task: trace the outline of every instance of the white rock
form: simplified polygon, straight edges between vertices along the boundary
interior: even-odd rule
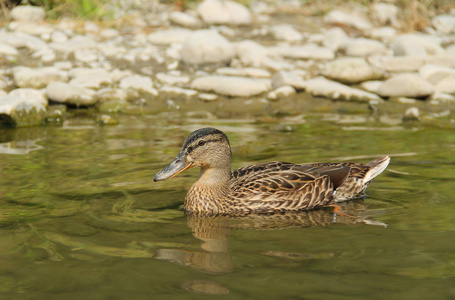
[[[198,96],[198,98],[204,101],[209,102],[214,101],[218,99],[218,95],[205,93],[200,93]]]
[[[190,98],[196,95],[197,95],[198,92],[195,90],[191,89],[187,89],[178,87],[170,86],[164,86],[159,89],[160,95],[164,93],[165,94],[170,94],[174,96],[183,96],[186,98]]]
[[[182,43],[191,35],[192,31],[188,29],[178,28],[174,29],[162,30],[160,30],[150,33],[147,37],[150,42],[154,44],[163,45],[169,45],[175,43]]]
[[[99,60],[98,54],[96,50],[92,49],[78,49],[74,51],[74,56],[76,61],[87,63],[94,62],[98,60]]]
[[[48,37],[54,30],[54,29],[51,25],[47,24],[37,24],[36,22],[26,21],[21,21],[19,22],[13,22],[9,23],[9,29],[13,31],[37,36],[41,36]]]
[[[396,36],[397,32],[398,31],[394,28],[390,27],[382,27],[378,28],[374,28],[369,31],[368,34],[369,37],[380,40],[384,42],[390,42]]]
[[[15,97],[20,97],[25,99],[29,98],[33,98],[35,100],[33,101],[41,102],[46,108],[48,104],[48,100],[45,98],[45,94],[43,90],[41,90],[30,88],[17,88],[19,89],[15,89],[8,93],[8,95]]]
[[[394,51],[395,55],[406,55],[407,51],[403,53],[403,49],[407,49],[411,55],[418,51],[419,54],[422,50],[416,50],[412,51],[412,48],[419,47],[425,49],[426,53],[432,55],[441,55],[445,53],[444,49],[441,47],[442,39],[439,37],[426,34],[416,33],[410,34],[403,34],[395,37],[390,46]]]
[[[291,42],[301,41],[303,39],[303,35],[295,29],[292,25],[286,24],[283,24],[279,25],[271,26],[270,31],[275,38],[275,39],[280,40]]]
[[[373,18],[381,25],[390,25],[395,26],[399,25],[397,17],[399,11],[398,7],[392,4],[384,3],[374,3],[372,6],[373,14]]]
[[[270,89],[270,80],[266,79],[256,79],[244,77],[226,76],[204,76],[195,79],[190,86],[194,89],[205,91],[212,91],[218,94],[227,96],[240,97],[249,97],[257,95],[265,92]]]
[[[258,67],[263,65],[269,58],[269,52],[267,48],[258,43],[250,40],[246,40],[235,44],[235,49],[238,56],[243,65],[250,66]]]
[[[139,75],[134,75],[123,78],[122,80],[121,80],[119,85],[121,89],[133,90],[141,92],[147,93],[153,96],[158,96],[158,94],[157,90],[153,88],[153,83],[150,77],[143,76]]]
[[[198,30],[189,35],[183,44],[181,51],[182,60],[186,63],[191,64],[198,64],[215,63],[228,62],[235,56],[235,50],[232,44],[217,32],[212,30]]]
[[[226,67],[222,68],[218,68],[215,73],[219,75],[238,76],[256,77],[259,78],[270,78],[271,76],[270,72],[266,70],[257,68],[231,68]]]
[[[434,17],[432,21],[432,24],[435,29],[439,32],[443,34],[446,34],[455,33],[455,15],[439,15],[435,17]]]
[[[439,81],[435,84],[435,91],[439,92],[440,93],[454,94],[455,96],[455,76],[449,76],[451,77],[447,77]]]
[[[393,72],[411,72],[418,71],[426,62],[426,57],[416,56],[400,56],[396,57],[380,56],[370,57],[368,60],[369,63],[377,67],[386,69],[386,71]]]
[[[377,94],[379,90],[383,83],[382,81],[365,81],[360,84],[360,86],[363,90],[368,91],[368,92]]]
[[[16,86],[20,87],[41,88],[47,86],[50,82],[57,81],[68,81],[68,76],[66,71],[60,70],[54,67],[45,67],[33,69],[31,68],[19,66],[13,68],[13,75]]]
[[[25,47],[32,51],[36,51],[48,48],[47,44],[41,39],[31,35],[20,32],[16,32],[12,33],[8,32],[0,32],[0,43],[4,43],[12,46],[16,48],[16,49]]]
[[[17,6],[12,9],[10,16],[13,20],[20,21],[36,22],[43,21],[46,15],[44,8],[36,6],[29,6],[26,5],[22,6]]]
[[[60,43],[53,42],[49,43],[49,47],[57,51],[67,53],[71,53],[77,50],[84,49],[89,49],[96,48],[98,47],[98,43],[92,38],[88,36],[84,36],[80,35],[81,36],[76,36],[72,38],[65,42],[58,42]]]
[[[244,6],[238,3],[228,0],[205,0],[198,6],[197,11],[203,21],[209,24],[216,24],[239,25],[247,25],[251,23],[251,15],[248,9]]]
[[[347,56],[369,56],[369,55],[385,53],[387,49],[385,45],[378,41],[369,39],[361,38],[351,39],[346,42],[344,49]]]
[[[51,101],[62,103],[79,106],[87,106],[94,105],[97,101],[96,92],[90,89],[69,83],[59,82],[52,82],[47,86],[46,91],[47,96]]]
[[[159,81],[164,84],[173,85],[182,85],[190,82],[190,80],[189,76],[184,75],[180,75],[164,73],[157,73],[156,76]]]
[[[328,48],[334,50],[332,51],[336,51],[342,47],[343,47],[345,43],[350,39],[344,30],[338,27],[334,27],[324,32],[326,33],[324,33],[323,45]]]
[[[449,94],[436,92],[430,96],[429,100],[432,100],[444,102],[455,103],[455,96]]]
[[[15,48],[7,44],[1,43],[0,44],[0,55],[3,56],[15,56],[19,54],[19,51]]]
[[[426,80],[417,73],[404,73],[392,77],[385,81],[379,89],[378,94],[383,97],[405,97],[416,98],[425,97],[431,95],[434,91],[433,85]]]
[[[340,10],[333,10],[325,16],[324,19],[325,22],[331,24],[342,24],[353,27],[360,30],[364,30],[372,28],[371,24],[366,17],[355,12],[347,12]]]
[[[100,102],[104,102],[112,100],[119,101],[126,101],[127,99],[127,94],[124,90],[116,88],[112,88],[108,87],[107,88],[103,88],[97,91],[96,92],[96,97]]]
[[[437,65],[428,64],[428,65],[423,66],[419,71],[420,75],[431,83],[433,84],[437,84],[441,81],[449,77],[454,77],[455,79],[455,70],[454,68],[450,68]]]
[[[269,47],[269,51],[276,55],[282,56],[286,58],[299,59],[308,59],[325,60],[329,60],[335,58],[335,54],[333,50],[328,48],[318,46],[314,44],[307,44],[302,46],[278,46],[270,48]]]
[[[283,86],[290,86],[298,90],[301,90],[306,88],[306,82],[299,76],[292,72],[284,71],[280,71],[275,73],[272,79],[271,83],[273,88],[276,89]]]
[[[73,85],[76,85],[81,87],[88,88],[98,89],[105,85],[111,85],[113,82],[112,74],[102,68],[77,68],[70,70],[69,74],[73,79],[69,82]]]
[[[43,120],[47,105],[47,100],[43,98],[42,93],[26,92],[27,96],[23,97],[20,95],[9,94],[0,98],[0,115],[4,115],[2,117],[3,123],[7,123],[18,127],[40,125]]]
[[[200,26],[200,22],[199,19],[189,14],[184,12],[175,11],[170,14],[169,19],[174,23],[181,26],[191,28]]]
[[[291,86],[287,85],[284,85],[268,93],[267,98],[271,100],[278,100],[280,99],[289,97],[296,94],[296,90]]]
[[[375,100],[377,101],[381,99],[376,95],[359,89],[353,88],[343,84],[336,82],[328,80],[323,77],[317,77],[317,78],[306,81],[306,91],[314,96],[320,96],[336,100],[355,101],[359,101],[361,102]]]
[[[106,39],[112,39],[118,37],[120,35],[119,31],[113,28],[108,28],[100,31],[100,36]]]
[[[403,118],[405,120],[411,120],[409,121],[415,120],[419,120],[420,118],[420,112],[418,108],[414,107],[409,107],[405,112]]]
[[[322,71],[322,74],[327,77],[341,82],[350,84],[357,83],[370,80],[381,79],[385,75],[383,70],[371,66],[364,58],[350,57],[342,57],[328,63],[326,65]]]

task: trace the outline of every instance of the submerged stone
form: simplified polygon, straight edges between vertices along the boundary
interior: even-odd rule
[[[43,121],[45,116],[47,104],[47,99],[44,98],[41,93],[31,93],[27,92],[28,96],[23,97],[25,94],[21,96],[20,93],[16,93],[10,94],[6,96],[0,97],[0,125],[21,127],[28,126],[35,126],[41,124]]]

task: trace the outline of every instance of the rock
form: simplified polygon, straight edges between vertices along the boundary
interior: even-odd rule
[[[97,110],[102,113],[116,113],[124,111],[127,107],[129,103],[125,100],[117,99],[111,99],[103,102],[99,102],[97,106]]]
[[[451,103],[455,103],[455,96],[449,94],[436,92],[430,96],[429,100],[444,102]]]
[[[109,72],[104,69],[100,68],[76,68],[70,71],[69,70],[69,75],[74,78],[70,82],[71,84],[76,85],[87,88],[99,89],[104,85],[109,85],[113,83],[112,76]]]
[[[349,84],[357,83],[370,80],[374,80],[383,78],[385,74],[384,70],[371,66],[364,58],[350,57],[342,57],[328,63],[322,71],[323,75],[329,78]]]
[[[124,90],[115,88],[107,87],[108,88],[103,88],[97,91],[96,93],[96,97],[101,103],[113,100],[120,101],[126,101],[127,97],[127,93]]]
[[[52,82],[47,86],[46,90],[46,94],[49,99],[50,100],[55,102],[78,106],[90,106],[96,104],[97,100],[96,96],[96,92],[90,89],[69,83],[59,82]]]
[[[235,55],[235,50],[231,43],[217,32],[213,30],[198,30],[189,35],[182,45],[181,54],[182,59],[185,63],[192,64],[220,63],[225,62],[229,62]]]
[[[68,41],[68,36],[62,31],[58,30],[54,30],[51,34],[50,38],[52,42],[57,43],[64,43]]]
[[[0,43],[0,55],[3,56],[17,56],[19,53],[19,51],[15,48],[7,44]]]
[[[306,81],[306,91],[314,96],[320,96],[336,100],[355,101],[364,102],[373,100],[377,101],[381,99],[377,95],[354,88],[347,86],[343,84],[328,80],[323,77],[317,77],[317,78]]]
[[[249,97],[253,96],[258,95],[267,91],[270,89],[270,80],[264,79],[256,79],[243,77],[229,76],[204,76],[195,79],[190,86],[194,89],[205,91],[212,91],[218,94],[227,96],[238,97]]]
[[[189,76],[177,74],[167,73],[158,73],[157,72],[156,77],[161,83],[169,85],[182,85],[190,82],[190,80]]]
[[[47,24],[37,24],[36,22],[26,21],[23,21],[19,22],[13,22],[9,23],[9,29],[13,31],[38,36],[50,36],[50,35],[54,29],[51,25]]]
[[[274,54],[282,56],[286,58],[299,59],[308,59],[325,60],[329,60],[335,58],[335,54],[333,50],[328,48],[318,46],[314,44],[307,44],[303,46],[278,46],[270,48],[270,51]]]
[[[258,43],[250,40],[246,40],[235,44],[236,53],[243,65],[250,66],[258,67],[263,65],[269,58],[269,52],[267,48]]]
[[[439,32],[443,34],[448,34],[455,33],[455,15],[439,15],[435,17],[434,17],[432,21],[432,24],[435,29]]]
[[[360,84],[360,86],[362,89],[371,93],[377,94],[379,90],[383,83],[382,81],[365,81]]]
[[[112,39],[118,37],[120,35],[119,31],[113,28],[108,28],[101,30],[100,33],[99,32],[100,36],[106,39]]]
[[[179,97],[185,99],[189,99],[193,97],[199,93],[195,90],[191,89],[186,89],[178,87],[168,86],[164,86],[159,89],[160,95],[164,95],[167,99],[170,95],[173,98]]]
[[[455,78],[455,69],[436,65],[429,64],[422,67],[419,71],[420,75],[427,80],[432,84],[437,86],[440,82],[444,81],[449,78]],[[452,81],[448,80],[447,83],[448,83]],[[439,92],[443,92],[445,91],[441,91]],[[449,93],[451,92],[446,92]]]
[[[46,15],[44,8],[36,6],[31,6],[26,5],[22,6],[17,6],[12,9],[10,16],[12,19],[17,21],[36,22],[43,21]]]
[[[266,70],[257,68],[230,68],[224,67],[226,68],[218,68],[215,73],[219,75],[238,76],[256,77],[259,78],[270,78],[271,76],[270,72]]]
[[[336,51],[339,49],[344,46],[345,43],[350,39],[344,30],[338,27],[335,27],[328,30],[324,33],[323,45],[327,48],[334,50],[332,51]]]
[[[0,32],[0,43],[4,43],[9,45],[17,49],[25,47],[31,51],[37,51],[48,48],[48,45],[41,39],[31,35],[20,32],[13,32],[15,33],[7,32]]]
[[[392,4],[386,3],[375,3],[372,5],[373,17],[379,25],[390,25],[395,26],[395,27],[399,25],[397,17],[399,11],[398,7]]]
[[[415,55],[415,53],[420,53],[423,51],[420,49],[425,49],[425,52],[430,55],[443,55],[445,52],[443,48],[441,47],[442,39],[439,37],[431,35],[418,33],[414,33],[410,34],[403,34],[395,37],[395,38],[390,45],[394,52],[395,56],[402,55],[407,55],[408,51],[410,55]],[[413,50],[411,49],[418,47],[420,48],[417,50]]]
[[[158,94],[157,90],[153,88],[153,84],[152,80],[148,77],[139,75],[131,75],[133,76],[128,76],[122,79],[119,84],[120,88],[128,90],[133,91],[141,92],[149,94],[153,96],[158,96]]]
[[[299,32],[293,28],[294,27],[288,24],[282,24],[280,25],[271,26],[270,31],[275,38],[275,39],[280,40],[291,42],[295,42],[300,41],[303,39],[303,35]]]
[[[59,52],[68,53],[66,54],[72,53],[77,50],[84,49],[91,49],[96,48],[99,46],[97,42],[91,37],[89,36],[85,36],[79,35],[72,38],[65,42],[57,42],[59,43],[53,42],[49,43],[49,47],[54,50]]]
[[[286,71],[278,71],[280,72],[276,72],[272,78],[271,83],[273,88],[276,89],[283,86],[290,86],[298,90],[302,90],[306,88],[306,82],[300,77],[294,73]]]
[[[147,37],[147,38],[151,43],[161,45],[169,45],[175,43],[183,43],[189,36],[192,32],[191,30],[179,28],[175,28],[177,29],[160,30],[150,33]]]
[[[228,0],[204,0],[197,8],[197,12],[201,17],[203,21],[209,24],[215,24],[238,25],[247,25],[251,23],[251,15],[248,9],[244,6],[238,3]]]
[[[439,81],[435,84],[435,91],[439,92],[440,93],[454,94],[455,96],[455,76],[449,76],[451,77],[447,77]]]
[[[68,76],[66,71],[60,70],[54,67],[45,67],[33,69],[31,68],[19,66],[13,68],[13,75],[15,84],[19,87],[41,88],[45,87],[50,83],[54,81],[61,81],[65,82],[68,81]]]
[[[119,123],[119,121],[112,117],[108,115],[101,115],[97,117],[97,123],[100,125],[118,125]]]
[[[414,107],[409,107],[405,112],[403,118],[403,120],[408,121],[416,121],[420,120],[420,112],[418,108]]]
[[[20,91],[13,91],[9,94],[0,98],[0,120],[2,125],[19,127],[40,125],[43,121],[45,117],[47,104],[47,99],[44,98],[41,91],[29,89],[19,89]]]
[[[368,32],[368,36],[371,38],[380,40],[384,42],[389,42],[393,40],[397,33],[397,29],[390,27],[382,27],[378,28],[374,28]]]
[[[284,85],[268,93],[267,98],[270,100],[278,100],[284,98],[286,98],[292,96],[296,94],[296,90],[291,86],[287,85]]]
[[[347,12],[340,10],[333,10],[324,17],[324,22],[331,24],[342,24],[353,27],[357,29],[362,30],[371,29],[372,25],[365,16],[359,14],[355,12]]]
[[[169,19],[174,23],[181,26],[190,28],[199,27],[201,22],[200,23],[199,19],[187,13],[176,11],[175,11],[170,14]]]
[[[200,93],[198,96],[199,99],[207,102],[211,102],[216,100],[218,99],[218,95],[205,93]]]
[[[377,57],[372,57],[368,59],[369,63],[379,68],[383,67],[386,71],[393,72],[414,72],[419,70],[426,62],[426,58],[419,56],[403,56],[395,57],[379,56],[375,56]]]
[[[402,97],[419,98],[426,97],[430,95],[434,92],[434,87],[426,80],[416,73],[404,73],[392,77],[385,81],[379,89],[378,94],[383,97]]]
[[[359,38],[355,39],[351,39],[346,42],[344,48],[346,56],[369,56],[369,55],[385,53],[387,49],[385,45],[379,41],[363,38]]]

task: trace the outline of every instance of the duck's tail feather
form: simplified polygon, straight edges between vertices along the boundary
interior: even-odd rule
[[[386,155],[379,158],[369,162],[366,165],[371,168],[370,169],[365,175],[362,182],[366,183],[372,180],[384,171],[388,165],[390,161],[390,157]]]

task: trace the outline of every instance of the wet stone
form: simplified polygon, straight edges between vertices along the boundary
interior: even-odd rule
[[[20,87],[41,88],[46,87],[50,83],[56,81],[60,81],[65,82],[68,80],[68,76],[67,72],[58,69],[54,67],[46,67],[38,68],[34,69],[20,66],[21,67],[13,67],[13,74],[14,80],[16,85]]]
[[[348,57],[343,57],[328,63],[322,71],[322,74],[327,77],[345,83],[351,84],[366,81],[380,79],[385,75],[384,71],[378,68],[371,66],[364,58]]]
[[[61,103],[78,106],[89,106],[94,105],[97,101],[96,92],[90,89],[69,83],[59,82],[52,82],[47,86],[46,90],[46,94],[49,100],[56,102]]]
[[[434,87],[426,80],[416,73],[404,73],[392,77],[385,81],[378,90],[378,94],[383,97],[401,97],[399,96],[415,98],[426,97],[430,95],[434,92]]]
[[[232,76],[204,76],[195,79],[192,83],[191,87],[198,90],[207,91],[212,91],[218,94],[227,96],[240,97],[249,97],[263,93],[270,89],[270,80],[264,79],[258,79],[242,77]]]

